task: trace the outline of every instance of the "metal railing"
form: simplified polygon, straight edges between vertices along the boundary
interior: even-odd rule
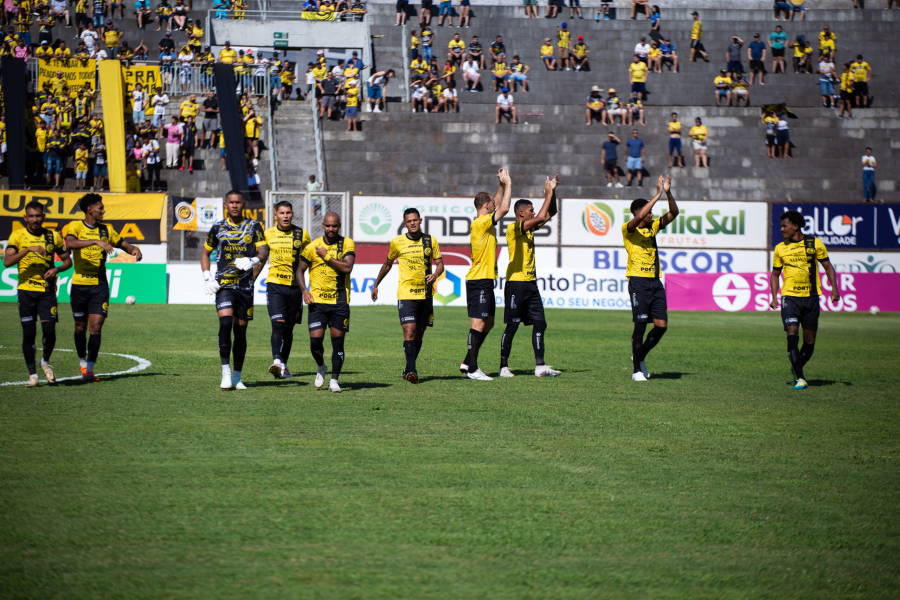
[[[406,104],[410,102],[410,93],[411,77],[409,55],[406,51],[407,35],[407,27],[405,23],[402,26],[400,48],[403,66],[405,86],[404,87],[405,90],[404,95]]]
[[[222,11],[210,8],[207,12],[207,19],[218,20],[253,20],[258,21],[281,20],[303,20],[301,17],[302,11],[298,10],[291,11],[275,10],[267,10],[262,3],[260,10],[247,10],[243,11],[242,19],[236,19],[233,15],[229,16],[224,19],[216,19],[215,14]],[[368,22],[367,12],[358,17],[349,13],[345,13],[330,21],[320,20],[322,21],[310,20],[310,22],[331,23],[356,22]]]
[[[323,189],[326,185],[325,176],[325,163],[323,137],[318,114],[317,105],[314,92],[310,92],[310,105],[313,112],[314,134],[317,171],[317,180],[322,183]]]
[[[274,226],[273,207],[277,202],[286,201],[291,203],[294,215],[292,223],[307,230],[313,240],[325,233],[322,227],[322,219],[327,212],[336,212],[340,217],[343,231],[342,235],[349,236],[351,229],[349,203],[350,192],[312,192],[304,191],[270,191],[266,193],[265,200],[266,228]]]

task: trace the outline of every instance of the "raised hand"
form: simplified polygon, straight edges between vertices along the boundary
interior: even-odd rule
[[[560,175],[556,174],[553,179],[550,180],[550,189],[553,190],[558,186],[559,180],[559,176]]]
[[[509,172],[505,169],[501,168],[498,173],[498,178],[500,181],[501,185],[505,186],[509,186],[511,182],[511,177],[510,179]]]
[[[663,185],[663,189],[665,192],[669,192],[671,188],[671,183],[672,179],[671,174],[667,174]]]
[[[661,194],[663,190],[664,178],[661,174],[657,181],[656,187],[657,193],[657,194]]]

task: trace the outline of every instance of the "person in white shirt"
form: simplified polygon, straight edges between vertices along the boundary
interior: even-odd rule
[[[160,122],[164,123],[164,119],[166,112],[166,107],[170,100],[167,94],[163,93],[162,87],[158,86],[154,95],[151,100],[151,105],[153,108],[152,125],[159,130],[159,135],[162,136],[162,131],[160,128]]]
[[[161,159],[159,155],[160,149],[159,143],[149,135],[145,134],[143,138],[142,152],[143,156],[143,167],[142,172],[148,172],[147,191],[151,191],[153,189],[153,178],[155,172],[157,185],[155,189],[161,189]]]
[[[865,151],[866,153],[862,158],[863,179],[864,187],[864,202],[869,203],[874,203],[875,184],[874,186],[875,170],[877,164],[870,147],[867,147]]]
[[[98,34],[95,30],[93,25],[91,24],[80,34],[80,38],[85,42],[86,47],[89,51],[93,51],[96,42],[99,38]]]
[[[441,98],[438,105],[439,109],[442,105],[445,112],[449,112],[452,110],[458,113],[458,100],[457,89],[449,87],[443,90]]]
[[[511,116],[513,124],[517,124],[516,108],[514,107],[513,97],[509,92],[508,88],[503,87],[501,93],[497,98],[497,104],[495,110],[495,124],[499,124],[501,116]]]
[[[646,43],[646,37],[641,36],[640,41],[634,48],[634,54],[638,56],[640,60],[646,64],[648,63],[648,56],[652,47]]]
[[[373,74],[367,79],[368,91],[367,95],[368,101],[366,108],[366,112],[381,112],[381,107],[383,100],[383,96],[389,81],[395,74],[393,68],[386,71],[380,71]],[[374,111],[371,110],[374,104]]]
[[[91,58],[99,62],[108,59],[108,54],[105,49],[101,48],[98,46],[94,46],[91,53]]]
[[[143,90],[142,83],[137,83],[131,95],[133,106],[132,120],[135,125],[138,125],[144,121],[147,101],[147,94]]]
[[[316,192],[322,190],[323,186],[322,182],[316,181],[316,175],[310,175],[309,180],[306,184],[306,189],[310,192]],[[320,214],[321,204],[321,199],[316,196],[311,196],[311,207],[313,216]]]
[[[463,78],[466,84],[465,91],[478,92],[477,86],[481,76],[478,68],[478,64],[470,57],[462,64]]]
[[[417,112],[417,109],[420,105],[422,109],[426,113],[430,109],[431,101],[428,97],[428,91],[426,87],[417,81],[413,83],[412,101],[413,105],[412,111],[413,113]]]
[[[835,99],[833,83],[835,79],[835,66],[831,59],[829,54],[826,53],[819,57],[818,70],[820,76],[819,79],[820,91],[822,98],[823,108],[835,108],[837,100]]]

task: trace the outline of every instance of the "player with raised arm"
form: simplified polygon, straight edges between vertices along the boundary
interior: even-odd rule
[[[222,390],[247,389],[240,379],[247,349],[247,329],[249,321],[253,319],[253,286],[268,255],[268,247],[261,223],[244,216],[245,199],[242,193],[236,190],[232,190],[225,194],[224,205],[227,217],[211,227],[201,253],[201,266],[206,294],[215,295],[215,303],[219,321],[218,343],[222,369],[222,378],[220,386]],[[214,250],[216,254],[217,270],[214,277],[210,272],[211,254]],[[233,372],[229,362],[233,353]],[[232,331],[235,339],[232,345]]]
[[[556,190],[558,179],[558,174],[552,180],[548,177],[544,186],[544,201],[537,215],[530,200],[520,199],[515,203],[514,210],[516,221],[507,227],[506,236],[509,258],[506,274],[504,313],[505,330],[501,339],[501,364],[499,376],[507,378],[514,376],[508,365],[513,339],[520,324],[533,327],[532,340],[536,363],[535,375],[539,377],[555,377],[561,374],[544,363],[546,322],[542,299],[537,284],[534,248],[534,232],[547,223],[558,212]]]
[[[71,223],[65,229],[65,244],[67,249],[73,252],[74,272],[70,294],[70,301],[75,323],[74,341],[80,361],[83,381],[89,383],[100,381],[94,374],[94,368],[101,344],[101,333],[109,308],[110,292],[105,265],[108,254],[112,253],[114,246],[135,257],[136,261],[142,261],[142,254],[139,248],[123,240],[112,227],[101,222],[106,210],[99,194],[89,193],[79,199],[79,208],[85,215],[83,220]]]
[[[423,337],[427,327],[433,327],[433,285],[444,269],[438,242],[433,236],[423,233],[421,229],[422,221],[419,211],[413,207],[404,211],[403,220],[408,232],[391,240],[388,256],[377,277],[371,293],[372,302],[377,301],[379,284],[390,271],[395,260],[398,260],[400,272],[397,291],[399,316],[404,338],[403,346],[406,362],[402,378],[414,384],[419,383],[416,362],[423,343]],[[436,267],[432,273],[432,263]]]
[[[35,361],[35,341],[38,318],[41,322],[43,351],[40,365],[49,384],[56,384],[56,379],[52,367],[49,363],[56,341],[56,323],[58,319],[57,294],[57,275],[72,266],[72,260],[59,233],[43,227],[44,217],[44,206],[34,199],[25,206],[24,227],[16,230],[10,235],[4,255],[4,266],[8,268],[18,263],[18,277],[17,296],[20,319],[23,330],[22,348],[29,375],[26,387],[35,387],[39,384]],[[55,266],[54,255],[58,255],[63,261],[59,267]]]
[[[324,346],[323,341],[326,327],[330,329],[332,348],[332,369],[329,390],[336,393],[342,392],[338,382],[344,361],[344,336],[349,331],[351,274],[355,261],[355,247],[352,239],[340,235],[341,222],[338,213],[330,212],[325,214],[323,221],[324,235],[312,241],[301,255],[296,277],[304,299],[309,307],[310,350],[317,365],[315,386],[318,390],[323,387],[327,370],[324,360]],[[305,286],[304,272],[309,269],[309,288]]]
[[[657,182],[657,193],[650,201],[640,198],[633,201],[630,208],[633,218],[621,228],[628,257],[626,276],[629,281],[628,287],[632,305],[634,328],[632,340],[633,381],[646,381],[650,376],[645,364],[646,355],[656,346],[667,330],[667,304],[665,290],[660,280],[660,262],[656,239],[657,234],[677,217],[679,210],[671,193],[671,175],[660,176]],[[652,209],[665,191],[668,202],[668,212],[657,219],[653,218]],[[652,320],[655,326],[644,340],[647,324]]]
[[[266,292],[267,306],[272,326],[271,340],[273,363],[269,371],[276,379],[292,377],[287,366],[292,346],[294,325],[302,323],[303,298],[295,278],[301,255],[310,242],[309,232],[292,224],[293,210],[290,202],[282,201],[275,204],[274,209],[276,225],[264,232],[268,248],[270,265],[266,282]]]
[[[468,314],[471,321],[468,339],[468,352],[459,370],[470,379],[489,381],[493,380],[478,368],[477,361],[479,350],[494,323],[496,304],[494,293],[495,281],[498,277],[497,256],[496,224],[509,212],[511,193],[511,180],[507,170],[502,168],[498,172],[499,187],[495,196],[482,191],[475,196],[474,203],[477,214],[471,225],[470,237],[472,252],[472,264],[466,276],[466,287]]]
[[[773,268],[770,276],[771,306],[773,310],[778,308],[779,277],[784,273],[784,282],[781,288],[781,317],[787,337],[788,355],[795,381],[792,389],[801,390],[809,388],[802,370],[813,354],[820,311],[819,297],[822,293],[817,264],[822,264],[831,287],[830,298],[833,303],[838,303],[840,296],[834,269],[828,257],[827,249],[819,238],[802,234],[805,221],[801,213],[791,210],[780,215],[781,230],[784,240],[775,247],[773,255]],[[799,326],[803,326],[803,346],[798,348]]]

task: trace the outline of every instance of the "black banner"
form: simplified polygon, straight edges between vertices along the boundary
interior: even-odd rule
[[[244,137],[244,125],[237,95],[234,91],[236,87],[233,65],[218,63],[213,66],[216,89],[218,90],[219,114],[220,123],[225,141],[226,163],[230,177],[232,189],[243,191],[245,198],[249,198],[248,179],[246,164]]]
[[[2,87],[4,95],[5,107],[4,112],[7,136],[7,147],[6,160],[10,189],[24,189],[26,138],[25,124],[26,120],[26,91],[27,87],[26,66],[22,59],[5,55],[2,59]]]

